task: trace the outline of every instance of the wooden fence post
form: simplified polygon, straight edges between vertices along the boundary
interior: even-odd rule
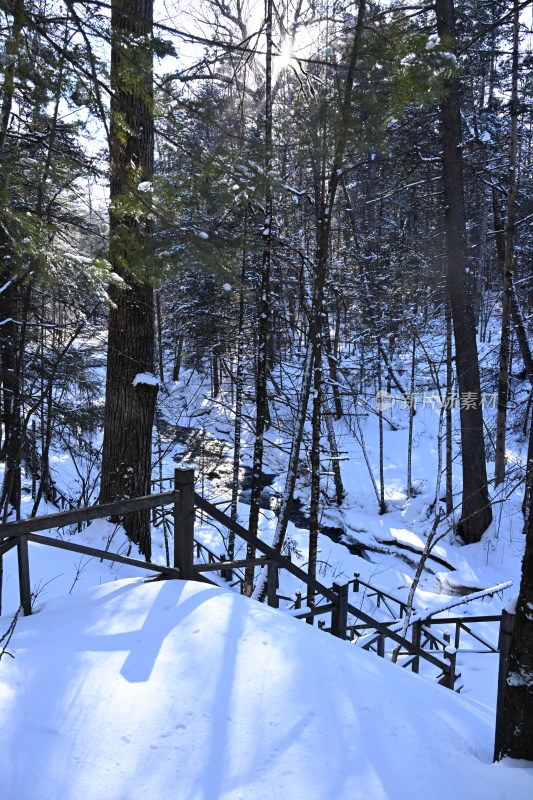
[[[501,735],[504,699],[508,666],[509,653],[515,619],[515,615],[503,609],[500,625],[498,648],[500,653],[499,662],[498,682],[496,714],[494,761],[499,761],[502,756],[502,746]]]
[[[226,568],[220,570],[221,577],[227,582],[231,582],[233,579],[233,570],[230,568]],[[226,554],[224,553],[221,557],[221,561],[225,561],[226,559]]]
[[[412,671],[417,674],[419,673],[420,659],[418,653],[421,648],[422,620],[415,620],[412,624],[412,633],[413,653],[417,653],[412,663]]]
[[[444,685],[453,691],[455,687],[456,673],[456,651],[454,647],[448,646],[444,651],[444,656],[449,662],[448,667],[448,671]]]
[[[459,649],[460,643],[460,639],[462,624],[456,622],[455,625],[455,636],[454,645],[457,651]]]
[[[276,562],[271,559],[267,564],[267,601],[269,606],[275,608],[279,608],[279,598],[277,594],[278,584],[278,566]]]
[[[334,583],[331,589],[337,594],[338,599],[332,612],[331,623],[331,633],[336,636],[342,639],[346,639],[347,624],[348,608],[347,610],[348,598],[348,593],[349,585],[346,584],[342,586]]]
[[[180,578],[186,580],[195,578],[194,561],[194,484],[195,477],[194,469],[187,468],[175,469],[174,488],[180,492],[174,503],[173,513],[174,529],[174,567],[180,570]]]
[[[20,602],[25,616],[31,615],[31,595],[30,580],[29,563],[28,540],[27,535],[21,535],[17,543],[18,559],[19,582]]]

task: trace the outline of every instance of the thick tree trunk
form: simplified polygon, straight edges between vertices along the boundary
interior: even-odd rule
[[[12,310],[18,318],[20,325],[14,324],[12,330],[13,335],[11,359],[12,358],[12,373],[9,377],[9,416],[5,416],[8,423],[8,433],[5,446],[5,469],[0,502],[0,508],[3,514],[3,523],[7,521],[10,505],[15,509],[17,520],[20,515],[21,491],[21,465],[25,434],[22,422],[23,410],[23,374],[24,354],[26,345],[27,325],[32,289],[31,285],[26,287],[22,302],[18,302]]]
[[[499,698],[503,711],[498,716],[496,735],[495,760],[498,760],[505,756],[533,761],[533,575],[533,492],[530,484],[528,493],[529,499],[529,511],[525,551],[520,589],[516,610],[509,654],[507,675],[503,685],[504,698]],[[530,431],[530,449],[533,449],[533,424]]]
[[[165,380],[164,369],[163,328],[164,324],[163,315],[163,308],[161,298],[161,296],[158,292],[155,298],[155,312],[157,335],[157,356],[159,379],[161,385],[163,385]]]
[[[14,82],[21,40],[21,36],[25,21],[25,9],[24,0],[15,0],[12,13],[13,17],[13,21],[10,35],[5,45],[5,60],[4,79],[2,89],[2,100],[0,114],[0,157],[2,152],[9,124],[13,102],[14,90]]]
[[[443,179],[444,189],[448,283],[455,342],[457,379],[460,401],[463,489],[461,518],[457,529],[466,543],[478,542],[493,518],[488,495],[481,400],[480,379],[473,303],[467,284],[467,268],[468,264],[463,172],[461,148],[461,118],[458,80],[453,76],[447,83],[447,93],[441,105],[441,120],[443,147]],[[437,28],[440,37],[454,39],[455,33],[453,0],[436,0]]]
[[[152,381],[134,380],[138,374],[152,374],[154,367],[154,324],[153,293],[146,266],[150,259],[151,231],[148,209],[144,208],[142,195],[137,190],[139,183],[150,180],[153,173],[153,102],[151,41],[153,16],[153,0],[116,0],[112,5],[110,186],[110,260],[113,268],[126,282],[126,288],[111,286],[110,295],[113,304],[109,316],[108,354],[102,471],[100,502],[107,502],[121,498],[149,494],[151,487],[151,442],[157,387]],[[136,512],[125,517],[124,525],[129,537],[147,558],[151,556],[149,512]]]
[[[0,274],[0,354],[0,379],[2,390],[2,420],[4,428],[4,441],[1,449],[4,458],[16,415],[15,400],[18,380],[15,369],[17,342],[16,324],[11,320],[16,316],[16,310],[20,297],[20,288],[13,272],[13,259],[12,244],[7,230],[2,223],[0,229],[0,260],[2,267]],[[3,75],[2,94],[0,113],[0,165],[3,161],[4,147],[12,111],[16,71],[25,17],[24,0],[16,0],[13,6],[13,21],[10,35],[5,44],[5,67]],[[2,193],[7,192],[7,174],[2,170],[0,174],[0,188]]]

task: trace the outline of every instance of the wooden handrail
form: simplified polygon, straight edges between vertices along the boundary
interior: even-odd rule
[[[0,544],[0,557],[7,553],[10,550],[17,545],[17,539],[8,539],[1,543]]]
[[[253,536],[241,525],[228,517],[216,507],[207,501],[199,494],[195,493],[194,497],[196,505],[214,519],[222,524],[245,541],[253,544],[255,548],[274,561],[280,566],[329,600],[337,607],[339,600],[338,594],[307,574],[271,547],[258,538]],[[445,671],[449,670],[449,664],[442,661],[426,651],[416,647],[408,640],[389,628],[386,624],[376,621],[369,615],[347,602],[346,607],[349,613],[365,622],[382,634],[419,656],[439,669]]]
[[[39,534],[28,534],[29,541],[54,547],[60,549],[71,551],[94,557],[121,563],[161,573],[174,578],[180,578],[179,570],[150,562],[144,561],[108,551],[103,551],[98,549],[68,541],[56,539],[52,537],[43,536]]]
[[[209,579],[193,573],[194,515],[194,471],[189,469],[175,469],[174,490],[151,495],[126,499],[85,508],[59,512],[0,525],[0,546],[3,552],[9,550],[12,543],[17,545],[20,603],[26,616],[31,614],[30,568],[28,542],[32,541],[51,546],[83,553],[96,557],[129,564],[163,573],[171,577],[196,578],[205,581]],[[37,535],[37,532],[107,517],[122,515],[135,511],[153,508],[172,503],[175,529],[174,544],[174,568],[168,568],[98,549]]]
[[[355,586],[360,584],[371,590],[372,593],[382,598],[385,598],[397,604],[403,612],[407,607],[407,603],[400,599],[393,596],[385,591],[366,582],[359,577],[359,573],[355,573],[354,578],[350,581],[354,586],[354,591],[356,591]]]
[[[230,570],[250,566],[264,566],[267,564],[267,560],[264,556],[252,559],[246,559],[230,561],[218,561],[210,563],[195,564],[195,570],[198,572]]]
[[[440,625],[452,624],[450,625],[479,622],[486,622],[501,621],[501,615],[488,615],[486,616],[449,617],[436,617],[430,616],[422,620],[424,626],[441,624]]]
[[[179,491],[173,490],[153,495],[149,495],[136,498],[131,498],[103,504],[30,518],[0,525],[0,539],[15,537],[49,529],[63,527],[73,524],[111,516],[120,515],[135,511],[148,509],[175,502],[180,495]]]

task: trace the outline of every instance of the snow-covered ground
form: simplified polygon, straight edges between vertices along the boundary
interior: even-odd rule
[[[493,715],[488,709],[284,615],[228,591],[192,582],[168,581],[145,583],[137,579],[110,583],[37,606],[35,616],[19,620],[9,647],[15,658],[2,658],[0,674],[0,711],[2,722],[0,765],[3,800],[129,800],[170,797],[191,800],[251,799],[324,800],[526,800],[533,795],[533,767],[509,761],[492,765]]]
[[[160,797],[171,793],[176,798],[304,798],[386,800],[445,798],[520,800],[533,796],[533,771],[520,763],[492,765],[498,654],[476,653],[476,642],[463,635],[457,659],[462,687],[460,696],[431,682],[424,667],[419,677],[292,618],[283,608],[277,613],[226,589],[181,582],[143,583],[136,569],[30,543],[30,567],[35,615],[19,619],[6,653],[0,661],[1,800]],[[414,418],[412,475],[415,497],[406,493],[408,410],[395,403],[384,427],[384,467],[387,513],[381,516],[360,440],[363,435],[373,479],[378,480],[378,422],[370,393],[361,409],[361,432],[356,436],[347,421],[334,423],[346,496],[341,508],[325,501],[322,524],[342,530],[340,542],[321,535],[317,577],[325,584],[346,583],[355,574],[405,602],[432,524],[436,500],[444,495],[443,482],[438,486],[438,404],[422,401]],[[494,522],[478,544],[462,546],[448,521],[440,524],[442,536],[432,551],[413,601],[419,617],[460,601],[462,595],[513,581],[511,588],[449,609],[449,615],[498,615],[518,589],[524,543],[522,514],[524,437],[516,423],[507,440],[511,477],[504,494],[493,495]],[[170,477],[176,464],[197,465],[197,491],[229,508],[233,426],[231,393],[210,399],[208,377],[183,370],[179,384],[169,383],[160,393],[160,421],[154,459],[161,459],[161,474]],[[272,508],[261,511],[261,537],[270,542],[276,525],[275,500],[282,491],[287,464],[289,408],[282,397],[272,401],[264,470],[271,474]],[[96,499],[98,463],[73,449],[52,451],[53,478],[66,495],[77,498],[84,489],[91,503]],[[101,519],[80,532],[64,530],[49,533],[126,554],[131,548],[121,528]],[[18,606],[16,551],[4,556],[3,597],[0,637],[5,633]],[[224,531],[198,515],[195,535],[217,554],[225,553]],[[306,569],[309,533],[291,521],[287,537],[294,562]],[[364,588],[349,601],[381,621],[393,618]],[[254,433],[245,423],[242,434],[242,465],[251,466]],[[153,560],[165,563],[165,542],[162,527],[153,529]],[[290,598],[306,588],[282,572],[279,591]],[[303,468],[295,491],[306,515],[309,479]],[[459,508],[461,488],[457,441],[454,446],[454,500]],[[486,622],[476,631],[495,645],[498,638],[498,622]],[[174,437],[178,428],[195,430],[195,446],[189,449]],[[239,519],[246,527],[249,509],[244,496],[238,506]],[[324,475],[324,498],[333,494],[330,476]],[[22,516],[30,514],[32,499],[24,493]],[[365,558],[352,554],[343,543],[364,548]],[[424,397],[425,375],[420,368],[420,397]],[[237,541],[236,559],[244,557],[245,547]],[[40,514],[58,510],[42,502]],[[253,419],[252,406],[245,408],[245,418]]]

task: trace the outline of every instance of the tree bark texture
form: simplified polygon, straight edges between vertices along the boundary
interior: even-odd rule
[[[110,134],[110,241],[109,256],[113,269],[124,279],[126,286],[111,286],[110,295],[113,304],[109,316],[106,398],[100,502],[149,494],[151,487],[151,442],[157,387],[143,382],[132,385],[137,374],[154,372],[154,323],[153,292],[146,263],[150,261],[151,223],[138,185],[151,179],[153,172],[153,99],[151,42],[154,4],[149,0],[118,0],[112,4],[111,101]],[[150,527],[148,510],[125,516],[124,525],[128,535],[148,560],[150,556]]]
[[[2,214],[0,217],[0,286],[3,290],[0,294],[0,334],[0,379],[2,387],[2,420],[4,428],[3,456],[10,440],[17,411],[16,398],[18,387],[18,376],[16,372],[17,329],[13,319],[16,315],[21,295],[19,284],[19,278],[15,280],[13,268],[13,249],[9,231]],[[2,96],[0,114],[0,165],[4,159],[4,147],[13,105],[16,69],[25,19],[24,0],[16,0],[13,7],[13,19],[11,31],[5,45],[6,66],[3,72]],[[0,187],[2,194],[7,191],[7,175],[3,169],[0,175]]]
[[[467,267],[468,261],[462,156],[460,147],[462,139],[459,86],[457,78],[451,77],[447,82],[447,93],[441,105],[441,120],[443,151],[443,183],[444,189],[447,262],[447,276],[455,342],[457,380],[460,402],[463,489],[461,518],[457,529],[466,543],[478,542],[493,518],[488,495],[481,398],[479,365],[476,338],[474,307],[467,283]],[[454,0],[436,0],[437,28],[439,37],[455,39]]]
[[[495,759],[498,760],[505,756],[533,761],[533,493],[529,485],[529,513],[521,582],[510,647],[506,680],[503,685],[503,712],[499,717],[496,738]],[[530,442],[533,447],[533,425],[530,434]]]

